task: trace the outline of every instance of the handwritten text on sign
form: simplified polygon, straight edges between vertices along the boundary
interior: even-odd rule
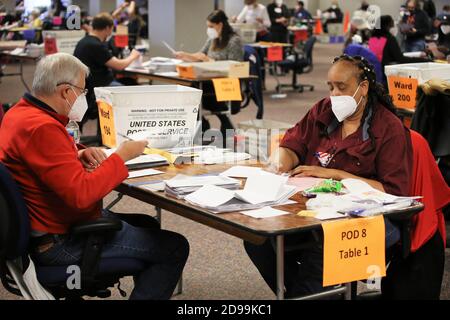
[[[271,47],[267,48],[267,61],[272,62],[278,62],[283,60],[283,47],[279,46],[273,46],[275,47]]]
[[[219,79],[213,79],[213,82],[217,101],[221,102],[222,101],[242,101],[240,82],[238,78],[221,78]]]
[[[394,105],[399,108],[415,109],[416,103],[416,99],[418,83],[417,79],[399,77],[395,76],[389,76],[388,79],[389,90],[391,95],[393,99]]]
[[[116,136],[114,119],[112,106],[102,101],[97,101],[99,113],[99,117],[102,139],[102,143],[106,146],[111,148],[116,147]]]
[[[379,276],[385,276],[386,272],[385,263],[385,230],[384,221],[382,216],[375,217],[328,222],[323,224],[324,240],[323,286],[328,286],[371,278],[371,270],[375,267],[378,271]]]

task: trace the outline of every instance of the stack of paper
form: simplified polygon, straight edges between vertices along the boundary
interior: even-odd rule
[[[268,173],[263,175],[255,175],[248,177],[244,190],[233,191],[218,187],[207,185],[185,197],[187,201],[216,213],[256,209],[271,206],[283,205],[288,199],[296,193],[296,187],[287,185],[287,177]]]
[[[234,163],[238,163],[236,162],[247,160],[251,158],[251,155],[247,153],[239,153],[231,152],[226,149],[217,149],[215,150],[206,150],[198,153],[197,157],[193,159],[196,164],[211,164]]]
[[[161,166],[168,165],[169,163],[166,158],[160,155],[156,154],[150,154],[146,155],[142,155],[134,159],[130,160],[125,163],[127,167],[131,170],[149,168]],[[107,156],[108,157],[113,154],[116,150],[116,148],[111,148],[113,149],[105,149],[104,151]]]
[[[188,194],[192,193],[200,189],[205,186],[220,186],[222,190],[232,189],[239,189],[241,182],[238,180],[226,177],[212,175],[194,176],[188,176],[180,174],[173,178],[165,181],[165,189],[166,193],[172,196],[179,198],[184,198]]]
[[[262,173],[262,168],[258,167],[242,166],[234,166],[225,171],[220,174],[222,176],[232,177],[239,178],[249,178],[250,176],[257,175]]]

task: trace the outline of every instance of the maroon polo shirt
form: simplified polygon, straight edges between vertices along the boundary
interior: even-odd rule
[[[412,171],[412,147],[409,131],[395,115],[380,104],[370,111],[357,131],[342,140],[341,125],[332,112],[330,99],[326,98],[317,103],[296,126],[287,131],[280,145],[293,151],[298,155],[301,164],[342,170],[363,178],[375,180],[383,184],[385,191],[392,194],[405,196],[409,194]],[[372,139],[369,135],[370,130]]]

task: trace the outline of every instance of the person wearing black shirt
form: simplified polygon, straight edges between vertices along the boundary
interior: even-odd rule
[[[112,17],[109,13],[101,13],[94,17],[92,23],[92,30],[83,38],[77,44],[73,55],[90,68],[90,74],[86,81],[86,86],[89,92],[87,97],[90,111],[89,114],[93,113],[96,114],[96,104],[93,87],[115,86],[123,85],[114,79],[112,69],[117,70],[122,70],[129,66],[133,61],[140,57],[140,53],[134,49],[129,56],[123,59],[119,59],[114,56],[108,48],[107,43],[108,38],[112,35],[114,24]]]
[[[401,29],[402,33],[406,34],[405,44],[405,48],[406,52],[425,51],[426,42],[425,41],[425,36],[429,34],[431,30],[431,25],[430,20],[427,14],[421,9],[417,0],[409,0],[407,3],[407,11],[402,20]]]
[[[333,0],[331,7],[327,9],[327,10],[323,12],[326,13],[326,19],[323,25],[324,31],[324,32],[328,33],[328,24],[331,23],[342,23],[343,21],[343,14],[340,8],[339,7],[338,2],[337,0]]]
[[[397,29],[395,26],[393,18],[389,15],[384,15],[380,17],[380,29],[374,29],[371,37],[369,40],[369,48],[378,58],[381,61],[383,73],[385,65],[408,63],[423,62],[429,61],[423,57],[421,58],[413,58],[404,56],[394,35]],[[384,81],[386,84],[386,76],[383,74]]]
[[[286,43],[288,39],[288,31],[287,27],[289,23],[290,14],[289,16],[289,10],[285,4],[283,4],[283,0],[273,0],[275,1],[267,6],[267,10],[271,21],[270,34],[270,38],[272,42]]]

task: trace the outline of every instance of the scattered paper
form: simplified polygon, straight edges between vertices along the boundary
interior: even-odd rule
[[[223,188],[212,185],[206,185],[201,188],[185,197],[186,200],[194,204],[204,207],[217,207],[224,204],[234,198],[234,192]]]
[[[247,180],[245,186],[243,190],[236,191],[236,197],[239,199],[252,204],[256,204],[280,200],[281,197],[287,192],[287,188],[286,184],[288,177],[269,173],[262,175],[251,175]]]
[[[253,210],[246,211],[242,211],[241,214],[249,216],[255,218],[259,219],[266,218],[275,217],[285,215],[290,213],[285,211],[284,211],[272,208],[273,207],[264,207],[264,208]]]
[[[165,183],[163,181],[159,181],[155,183],[151,183],[139,186],[142,188],[145,189],[152,191],[164,191],[165,187]]]
[[[164,172],[158,170],[152,169],[146,169],[142,170],[138,170],[129,172],[129,174],[128,179],[154,175],[163,174]]]
[[[303,191],[310,188],[315,186],[325,180],[321,178],[305,177],[293,177],[289,178],[288,183],[290,185],[296,186],[298,191]]]
[[[247,178],[253,175],[261,174],[262,170],[260,167],[240,166],[234,166],[225,171],[220,174],[222,176],[232,177],[241,178]]]

